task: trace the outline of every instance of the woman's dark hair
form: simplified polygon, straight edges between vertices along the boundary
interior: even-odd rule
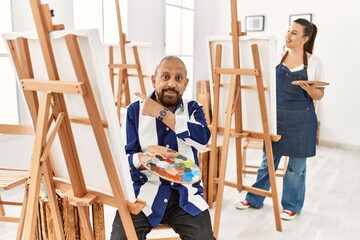
[[[294,22],[300,24],[304,29],[304,36],[308,36],[309,38],[309,40],[304,44],[303,55],[303,60],[304,68],[307,69],[308,65],[308,61],[306,52],[308,52],[312,55],[315,40],[317,33],[317,28],[315,24],[313,24],[307,20],[302,18],[300,18],[293,21]],[[288,51],[287,51],[282,58],[280,62],[282,64],[287,56],[288,55]]]
[[[303,26],[304,28],[304,36],[308,36],[309,38],[309,39],[304,45],[304,50],[312,54],[315,40],[317,33],[317,29],[316,25],[303,18],[299,18],[299,19],[294,20],[294,22],[299,24]]]

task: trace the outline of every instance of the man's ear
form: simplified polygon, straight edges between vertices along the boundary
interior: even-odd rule
[[[155,87],[155,84],[156,80],[155,75],[151,75],[151,79],[153,87]]]

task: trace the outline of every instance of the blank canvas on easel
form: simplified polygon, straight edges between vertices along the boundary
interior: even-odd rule
[[[257,44],[259,49],[264,85],[265,87],[269,87],[270,91],[265,92],[270,128],[272,134],[276,135],[276,94],[275,67],[276,51],[275,38],[271,36],[254,37],[248,36],[242,36],[238,38],[241,50],[240,59],[241,68],[246,69],[254,68],[252,53],[250,45]],[[242,111],[243,129],[246,131],[263,132],[260,111],[259,102],[256,89],[256,82],[252,76],[241,76],[241,85],[255,87],[255,89],[242,88]],[[210,76],[212,76],[211,70],[214,65],[215,59],[216,46],[221,43],[222,47],[222,68],[234,68],[233,57],[232,41],[231,37],[223,36],[208,37],[207,40],[210,48],[208,57],[209,63]],[[225,111],[228,93],[228,88],[220,88],[219,117],[219,126],[224,126],[225,120]],[[221,75],[221,83],[229,83],[231,75]],[[214,91],[211,87],[209,91]],[[234,126],[234,121],[232,121],[232,126]]]
[[[119,178],[127,200],[134,203],[136,201],[132,185],[129,169],[128,161],[125,153],[124,146],[121,136],[119,123],[116,112],[116,107],[113,100],[107,66],[105,50],[102,45],[97,30],[84,30],[82,31],[57,31],[50,34],[52,44],[56,63],[58,68],[60,80],[65,81],[77,81],[72,62],[64,38],[68,34],[73,34],[77,36],[82,56],[95,98],[96,104],[102,121],[106,125],[105,132],[111,151]],[[75,119],[71,124],[80,162],[86,185],[88,188],[108,195],[112,195],[112,191],[108,178],[91,125],[80,124],[75,121],[89,118],[83,99],[81,95],[64,94],[67,110],[70,117]],[[4,39],[15,39],[19,37],[24,37],[28,39],[30,54],[34,71],[34,78],[39,79],[48,79],[44,61],[41,52],[40,44],[36,34],[24,33],[12,33],[4,35]],[[59,140],[56,139],[51,149],[51,165],[53,169],[55,177],[69,182],[69,176]]]
[[[133,51],[133,46],[137,46],[138,55],[140,62],[141,71],[144,76],[144,83],[147,94],[150,94],[153,90],[151,79],[151,75],[154,75],[155,63],[152,43],[135,43],[130,42],[125,44],[126,61],[130,64],[135,64],[135,61]],[[132,102],[138,98],[133,94],[136,92],[141,92],[141,90],[138,76],[134,76],[138,74],[136,68],[128,68],[127,70],[129,75],[128,80],[129,84],[130,96],[130,101]],[[121,63],[122,61],[120,52],[120,48],[119,44],[105,44],[106,52],[109,55],[109,48],[112,47],[113,49],[113,59],[114,63]],[[118,88],[118,81],[114,81],[114,87],[117,91]],[[116,90],[115,92],[114,96],[118,95]],[[114,70],[118,73],[119,71],[118,69]],[[118,76],[115,76],[115,79],[118,79]],[[108,60],[109,56],[107,56]]]

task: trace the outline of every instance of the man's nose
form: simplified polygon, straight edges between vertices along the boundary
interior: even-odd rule
[[[175,77],[171,77],[169,81],[168,82],[168,86],[175,86],[176,84],[176,82]]]

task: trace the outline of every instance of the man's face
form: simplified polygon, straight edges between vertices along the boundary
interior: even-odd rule
[[[164,61],[160,64],[158,68],[155,76],[153,76],[152,80],[156,95],[158,101],[164,106],[171,109],[177,106],[180,102],[183,94],[186,89],[188,83],[188,79],[186,77],[186,72],[185,67],[182,62],[177,59],[169,59]]]

